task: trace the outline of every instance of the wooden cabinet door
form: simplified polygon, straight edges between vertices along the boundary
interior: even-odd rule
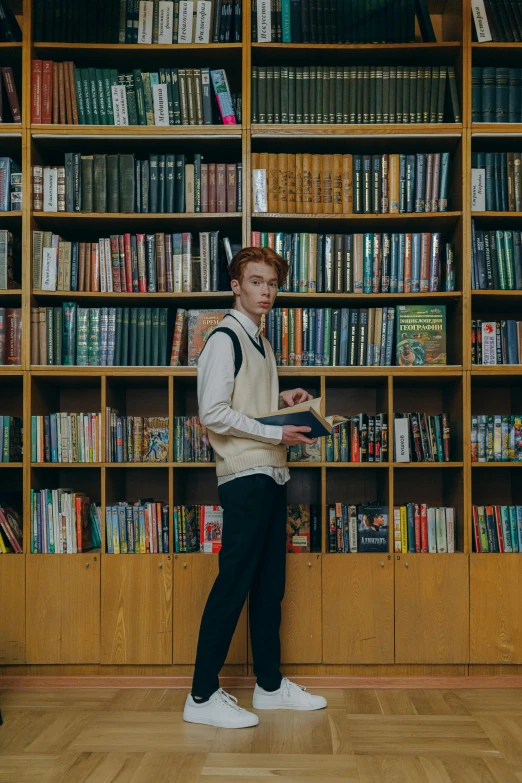
[[[194,664],[195,660],[200,623],[206,601],[218,572],[218,554],[185,554],[174,555],[174,633],[173,660],[175,664]],[[246,601],[234,634],[226,661],[227,664],[246,664],[246,652],[247,616]]]
[[[110,554],[103,557],[102,569],[101,632],[101,662],[105,664],[172,664],[172,556],[165,554],[119,555]]]
[[[522,664],[522,568],[519,554],[496,554],[470,554],[470,663],[499,664]]]
[[[56,664],[61,662],[62,602],[63,598],[61,586],[61,559],[73,555],[41,554],[26,555],[26,663]]]
[[[357,554],[329,554],[322,556],[323,638],[323,662],[329,664],[385,664],[394,662],[394,569],[392,557],[386,554],[363,553]]]
[[[100,592],[101,554],[86,554],[59,556],[61,568],[61,662],[72,664],[100,663]]]
[[[0,602],[0,665],[17,664],[25,664],[25,555],[17,554],[2,556],[0,560],[0,594],[2,598]]]
[[[281,663],[321,663],[322,654],[321,572],[321,554],[302,554],[288,554],[286,562],[286,581],[285,594],[282,604],[282,615],[280,636],[281,642]]]
[[[469,662],[469,560],[467,554],[423,554],[395,555],[395,663],[443,664],[464,663]]]

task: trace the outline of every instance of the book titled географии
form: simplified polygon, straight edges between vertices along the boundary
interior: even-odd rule
[[[310,432],[305,433],[307,438],[313,438],[322,437],[330,434],[336,426],[345,423],[347,419],[337,415],[333,415],[325,417],[321,414],[321,396],[311,400],[256,418],[260,423],[269,425],[282,426],[290,425],[295,426],[307,426],[311,428]]]

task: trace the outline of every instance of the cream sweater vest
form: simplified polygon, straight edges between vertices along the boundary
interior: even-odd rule
[[[278,409],[279,391],[279,384],[275,359],[270,343],[261,335],[263,352],[234,316],[228,313],[219,325],[231,330],[237,335],[241,352],[241,365],[235,377],[234,387],[231,400],[231,407],[251,418],[255,418]],[[286,448],[285,444],[275,445],[248,438],[217,434],[209,430],[208,436],[216,455],[216,475],[222,476],[261,466],[284,467],[287,461]],[[210,346],[207,350],[211,350],[211,334],[208,339]]]

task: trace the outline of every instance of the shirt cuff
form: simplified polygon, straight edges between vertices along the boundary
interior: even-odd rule
[[[283,427],[281,426],[265,425],[266,433],[267,438],[270,438],[270,442],[271,442],[275,445],[280,445],[283,435]]]

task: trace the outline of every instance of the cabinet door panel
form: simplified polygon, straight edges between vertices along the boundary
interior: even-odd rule
[[[377,664],[394,663],[394,577],[393,560],[386,554],[363,553],[346,555],[340,554],[323,555],[322,576],[323,608],[323,662],[330,664]]]
[[[113,555],[103,556],[102,570],[101,633],[101,662],[115,664],[172,664],[172,555]]]
[[[26,663],[56,664],[61,662],[61,632],[62,628],[61,613],[62,594],[61,585],[61,567],[60,560],[67,555],[45,554],[26,555]]]
[[[61,662],[71,664],[100,663],[100,555],[86,553],[60,557],[61,567],[62,606]]]
[[[470,554],[470,662],[490,664],[522,664],[522,565],[520,554]]]
[[[0,557],[0,594],[3,598],[0,602],[0,665],[17,664],[25,664],[25,555],[17,554]]]
[[[468,663],[469,657],[469,555],[457,554],[420,554],[396,556],[395,565],[395,663],[437,664]]]
[[[321,573],[321,556],[316,554],[288,554],[286,565],[286,580],[285,595],[282,603],[281,640],[281,663],[320,663],[322,655]]]
[[[173,659],[175,664],[193,664],[195,661],[200,622],[207,598],[218,573],[218,556],[210,554],[200,555],[174,555],[174,640]],[[245,603],[234,634],[226,661],[227,664],[246,664],[246,642],[247,612]]]

